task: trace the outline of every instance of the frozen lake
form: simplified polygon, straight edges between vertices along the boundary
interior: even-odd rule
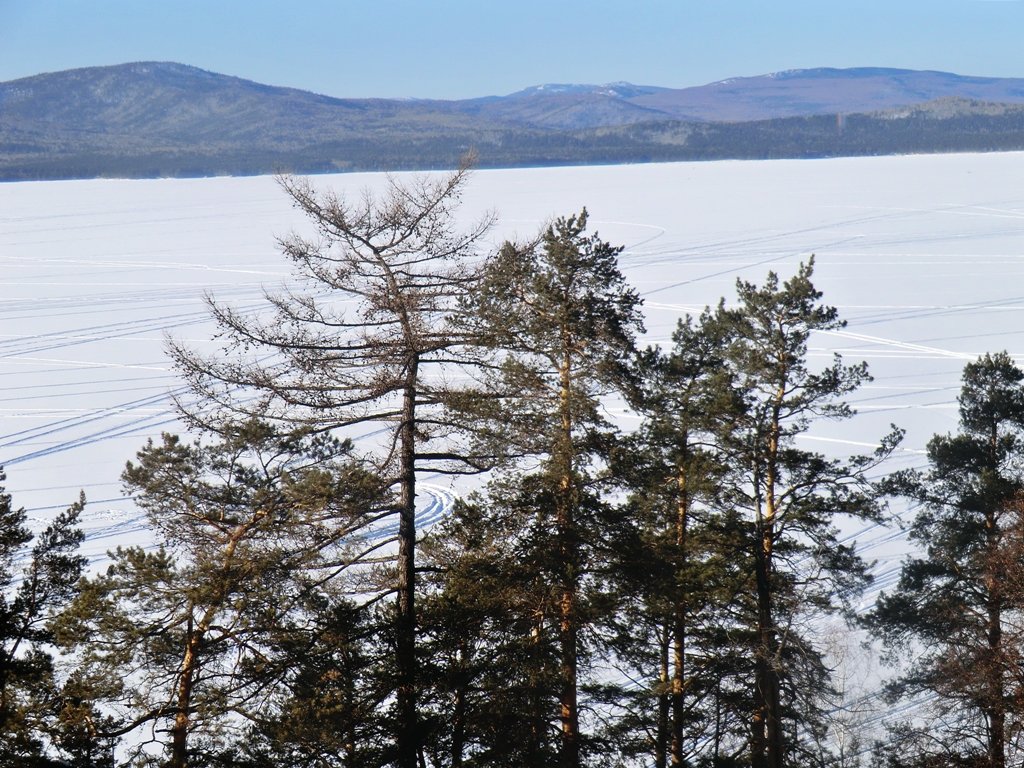
[[[813,339],[815,356],[841,351],[849,362],[867,360],[876,379],[855,398],[861,415],[851,423],[822,425],[807,439],[830,453],[871,446],[892,421],[908,430],[905,448],[890,468],[918,464],[929,436],[956,429],[956,396],[963,364],[987,351],[1004,350],[1024,362],[1024,153],[793,161],[727,162],[482,171],[473,176],[463,210],[467,221],[492,208],[500,217],[492,239],[533,235],[546,219],[588,208],[592,224],[606,240],[626,246],[621,267],[645,300],[650,342],[667,341],[679,317],[732,294],[737,277],[761,283],[769,269],[787,278],[812,253],[816,254],[816,284],[850,324],[845,332]],[[120,490],[119,473],[147,437],[175,427],[168,396],[180,385],[163,352],[164,333],[202,345],[211,333],[201,298],[205,291],[240,306],[259,305],[263,286],[277,287],[288,275],[274,238],[306,225],[270,177],[134,181],[109,180],[0,184],[0,456],[14,500],[42,522],[75,498],[81,487],[89,499],[90,553],[96,555],[140,525]],[[316,184],[355,192],[381,183],[380,174],[316,176]]]

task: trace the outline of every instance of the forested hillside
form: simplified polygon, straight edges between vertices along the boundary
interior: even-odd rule
[[[1024,86],[1016,79],[962,77],[946,73],[878,69],[800,70],[753,78],[739,78],[696,88],[673,89],[617,83],[605,86],[548,85],[511,94],[458,101],[333,98],[292,89],[273,87],[177,64],[151,62],[65,71],[0,83],[0,180],[124,177],[129,178],[454,168],[464,153],[475,149],[482,168],[743,158],[819,157],[908,153],[1016,150],[1024,148]]]

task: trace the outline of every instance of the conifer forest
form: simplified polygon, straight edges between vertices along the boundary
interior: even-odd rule
[[[933,436],[921,469],[888,468],[903,435],[897,424],[858,454],[841,458],[811,450],[801,437],[821,422],[857,419],[849,398],[871,379],[866,364],[837,355],[823,362],[807,354],[811,335],[843,328],[844,320],[815,286],[813,256],[791,274],[768,273],[677,324],[670,345],[645,346],[641,298],[618,269],[619,246],[602,240],[583,209],[554,219],[532,238],[485,248],[490,217],[468,225],[456,215],[470,171],[394,180],[381,193],[341,197],[289,176],[278,183],[313,232],[279,241],[293,278],[255,311],[209,298],[217,351],[172,339],[168,350],[188,394],[176,397],[182,430],[140,446],[121,478],[148,522],[145,544],[117,548],[99,570],[80,555],[82,496],[39,532],[9,494],[0,497],[0,765],[34,767],[593,768],[1006,768],[1024,761],[1024,372],[1005,351],[987,353],[963,367],[957,431]],[[857,524],[891,524],[898,504],[916,550],[870,610],[857,608],[871,565],[848,534]],[[416,518],[417,486],[426,475],[456,478],[461,495],[447,514],[429,526]],[[882,671],[865,694],[846,684],[867,658]]]

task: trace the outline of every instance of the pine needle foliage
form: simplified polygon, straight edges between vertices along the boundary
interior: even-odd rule
[[[922,552],[905,560],[897,586],[880,597],[869,622],[888,647],[892,660],[903,659],[899,676],[889,687],[894,697],[932,698],[920,725],[904,724],[900,738],[909,746],[902,753],[922,759],[975,760],[972,764],[992,768],[1018,763],[1024,752],[1024,718],[1020,707],[1024,699],[1024,561],[1024,373],[1005,352],[985,355],[965,366],[959,398],[960,428],[956,434],[935,435],[928,445],[928,470],[900,472],[888,481],[890,490],[911,499],[919,509],[908,534]],[[920,738],[923,727],[930,738]]]
[[[359,537],[383,508],[380,481],[347,458],[348,446],[328,437],[299,433],[279,434],[265,424],[247,421],[212,442],[184,443],[174,434],[146,445],[123,473],[124,484],[146,514],[155,535],[154,547],[117,548],[106,571],[84,579],[75,602],[63,618],[59,637],[74,655],[73,682],[112,714],[107,736],[133,735],[132,760],[155,760],[160,752],[172,768],[201,763],[253,711],[290,675],[292,660],[279,654],[279,634],[308,620],[309,597],[342,573],[360,549]]]

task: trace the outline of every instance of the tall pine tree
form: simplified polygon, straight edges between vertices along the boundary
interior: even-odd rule
[[[965,367],[959,400],[960,431],[952,435],[936,435],[928,445],[928,470],[902,472],[891,480],[890,489],[920,505],[908,537],[920,547],[920,553],[905,560],[897,587],[881,596],[869,621],[897,659],[913,658],[891,688],[897,695],[932,698],[921,723],[931,738],[914,739],[914,728],[904,732],[898,751],[907,759],[919,744],[921,756],[993,768],[1019,763],[1024,750],[1019,737],[1024,724],[1020,702],[1024,700],[1024,539],[1024,371],[1005,353],[987,354]]]
[[[557,703],[558,763],[566,768],[576,768],[583,761],[580,698],[581,665],[588,657],[585,633],[600,612],[600,584],[607,557],[604,543],[615,526],[614,512],[596,484],[615,430],[603,414],[603,399],[625,389],[635,351],[635,335],[641,328],[640,301],[619,272],[617,260],[620,249],[587,232],[588,214],[559,218],[546,229],[537,245],[523,249],[507,244],[490,263],[472,302],[468,329],[497,351],[492,361],[496,373],[485,382],[485,397],[474,400],[478,436],[490,437],[499,451],[522,460],[522,472],[492,489],[491,499],[483,503],[495,506],[497,515],[513,511],[527,527],[516,538],[532,550],[521,554],[534,562],[551,604],[535,616],[531,633],[558,650],[553,696]]]
[[[713,714],[722,681],[713,661],[720,646],[708,647],[716,622],[714,616],[734,595],[726,562],[729,556],[715,549],[712,521],[721,502],[721,482],[727,470],[713,436],[736,415],[739,404],[725,359],[728,339],[714,312],[706,311],[699,318],[680,321],[669,351],[650,350],[643,356],[643,381],[637,405],[645,420],[617,453],[614,468],[631,492],[629,510],[635,528],[631,544],[619,549],[623,556],[616,569],[626,597],[614,646],[620,662],[632,665],[638,678],[651,681],[649,690],[637,692],[623,727],[638,735],[649,733],[635,748],[652,755],[656,767],[689,765],[697,745],[715,744],[714,728],[722,718]],[[637,728],[646,719],[654,727]]]
[[[722,312],[721,321],[730,325],[726,363],[731,369],[743,409],[718,437],[731,470],[727,478],[728,503],[736,516],[736,531],[749,574],[750,613],[742,620],[749,635],[749,654],[754,667],[750,713],[750,755],[753,768],[778,768],[803,758],[801,732],[814,727],[821,713],[817,692],[827,685],[828,675],[813,635],[800,630],[802,616],[834,612],[866,583],[866,567],[852,546],[841,541],[837,525],[845,519],[880,520],[877,493],[868,475],[892,450],[901,435],[895,430],[883,439],[874,455],[835,460],[806,449],[797,441],[819,420],[843,420],[854,415],[846,399],[869,379],[865,365],[845,365],[838,354],[825,367],[813,368],[808,357],[811,335],[843,328],[836,309],[821,303],[821,293],[812,285],[813,258],[784,284],[771,272],[762,287],[741,280],[737,283],[738,305]]]

